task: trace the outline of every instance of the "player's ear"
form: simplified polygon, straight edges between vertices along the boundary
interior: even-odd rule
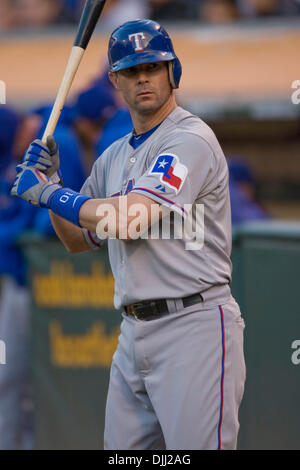
[[[115,88],[117,90],[121,90],[119,89],[118,80],[118,74],[113,72],[109,72],[109,78],[111,82]]]

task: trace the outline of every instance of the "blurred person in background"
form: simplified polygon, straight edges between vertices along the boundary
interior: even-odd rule
[[[197,8],[202,2],[202,0],[149,0],[149,3],[151,19],[156,20],[154,21],[165,20],[170,21],[174,20],[197,19]]]
[[[77,23],[80,17],[82,9],[85,3],[81,0],[62,0],[63,11],[65,16],[69,22],[76,23]]]
[[[148,4],[148,0],[109,0],[105,5],[98,28],[106,30],[114,29],[116,27],[122,22],[136,17],[143,18],[147,17],[149,11]],[[65,12],[70,16],[72,16],[74,21],[78,21],[81,15],[86,0],[62,0],[63,2]]]
[[[16,174],[15,169],[16,162],[13,158],[13,145],[19,123],[19,119],[16,113],[7,106],[0,108],[0,266],[1,286],[0,309],[0,339],[6,343],[6,364],[0,367],[0,450],[31,448],[33,444],[32,417],[32,408],[24,409],[24,405],[30,403],[30,396],[25,396],[28,392],[29,374],[29,345],[30,325],[29,292],[26,286],[26,265],[20,248],[17,242],[23,231],[31,227],[38,208],[25,205],[19,200],[10,196],[10,191]]]
[[[83,91],[78,95],[74,106],[75,116],[73,126],[79,139],[84,157],[83,161],[85,166],[86,174],[90,174],[91,169],[95,161],[98,156],[97,145],[101,137],[104,126],[115,114],[118,106],[115,94],[113,90],[103,85],[96,81],[88,88]]]
[[[56,139],[59,145],[63,146],[66,152],[66,156],[61,163],[63,178],[66,183],[75,188],[80,188],[84,179],[85,181],[86,176],[84,159],[79,139],[73,128],[74,121],[77,116],[72,106],[66,105],[62,112],[57,126],[55,132]],[[42,138],[45,129],[52,109],[52,104],[46,103],[28,111],[20,124],[17,134],[16,141],[14,145],[14,152],[18,160],[22,159],[30,139]]]
[[[243,17],[247,18],[263,17],[267,17],[300,14],[300,4],[299,0],[236,0],[236,3],[238,10]]]
[[[62,177],[65,185],[75,190],[80,189],[87,176],[83,150],[81,143],[73,127],[74,122],[76,115],[74,108],[66,105],[63,110],[54,134],[57,142],[64,150],[64,155],[61,162]],[[33,139],[39,138],[41,139],[52,109],[52,105],[47,104],[31,109],[24,117],[19,127],[14,147],[18,159],[21,160],[29,143]],[[54,236],[55,234],[51,224],[49,214],[41,209],[37,209],[32,228],[37,233],[42,236]]]
[[[116,107],[115,112],[110,119],[106,121],[103,126],[96,147],[96,153],[98,157],[115,141],[131,132],[133,128],[133,124],[129,110],[121,94],[114,89],[108,75],[108,67],[106,67],[104,71],[95,83],[108,90],[108,92],[113,94]]]
[[[133,128],[132,120],[128,108],[124,104],[120,104],[112,118],[107,121],[104,125],[99,139],[96,146],[96,154],[99,156],[114,142],[119,139],[132,132]]]
[[[61,20],[62,6],[61,0],[14,0],[16,5],[16,9],[15,9],[18,26],[23,27],[30,27],[37,28],[55,24]]]
[[[148,5],[148,0],[111,0],[106,3],[99,24],[99,29],[110,30],[114,29],[120,25],[123,22],[137,18],[147,18],[149,10]]]
[[[257,182],[253,172],[249,164],[247,164],[242,158],[228,158],[229,176],[229,182],[231,205],[232,224],[235,225],[244,222],[258,220],[264,220],[269,218],[269,214],[265,210],[258,200],[257,189]]]
[[[1,0],[0,3],[0,32],[2,31],[6,31],[15,27],[16,25],[16,18],[15,13],[14,0]]]
[[[206,23],[213,24],[226,24],[231,23],[237,20],[239,16],[234,0],[203,0],[199,8],[199,15],[202,21]]]
[[[55,138],[59,146],[63,151],[61,163],[62,178],[65,186],[79,191],[91,170],[93,164],[100,153],[97,147],[107,145],[107,141],[114,141],[126,134],[128,129],[133,130],[126,110],[120,111],[114,90],[104,85],[105,81],[105,75],[76,96],[75,104],[65,105],[54,133]],[[37,138],[41,139],[49,118],[52,108],[49,103],[30,110],[24,118],[19,128],[14,151],[20,160],[23,156],[25,151],[31,141]],[[55,236],[48,212],[38,208],[34,223],[33,228],[39,235],[48,236]],[[105,129],[104,142],[100,142],[105,127],[114,116],[114,122]]]
[[[103,139],[111,143],[132,130],[132,122],[127,108],[116,93],[108,79],[107,69],[95,81],[76,96],[73,104],[65,105],[57,125],[54,136],[60,147],[64,148],[64,156],[61,164],[63,177],[65,184],[75,190],[79,191],[95,160],[102,152],[98,150],[99,142]],[[42,136],[52,109],[49,103],[32,109],[25,115],[19,128],[14,150],[19,160],[21,160],[30,142]],[[74,174],[68,170],[71,161]]]

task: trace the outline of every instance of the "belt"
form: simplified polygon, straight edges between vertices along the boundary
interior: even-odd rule
[[[131,304],[125,307],[126,314],[135,318],[139,320],[143,320],[147,321],[170,313],[167,303],[166,299],[161,299],[155,300],[144,301],[136,303]],[[185,308],[204,301],[200,293],[199,293],[179,299],[182,300],[183,306]]]

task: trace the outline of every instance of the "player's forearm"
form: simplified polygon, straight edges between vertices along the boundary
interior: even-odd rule
[[[108,238],[119,238],[122,231],[122,212],[120,212],[119,203],[121,198],[109,198],[107,199],[91,199],[85,202],[81,207],[79,214],[79,221],[80,225],[90,231],[98,234],[101,238],[105,238],[104,227]],[[126,238],[126,235],[120,238]]]
[[[57,235],[63,244],[69,252],[76,253],[83,252],[89,250],[90,248],[87,242],[84,237],[82,230],[78,227],[64,219],[55,214],[50,210],[49,212],[52,224],[55,231]]]
[[[135,239],[148,230],[149,226],[158,220],[162,215],[161,211],[154,211],[152,207],[160,208],[159,204],[144,196],[135,193],[131,193],[126,196],[115,197],[104,199],[90,199],[83,203],[79,212],[79,222],[81,226],[98,235],[100,239],[109,238],[117,238],[125,241]]]

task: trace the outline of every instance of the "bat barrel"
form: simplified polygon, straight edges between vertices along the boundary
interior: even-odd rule
[[[95,28],[104,6],[107,0],[87,0],[82,15],[77,34],[75,39],[74,46],[79,47],[86,49],[92,34]]]
[[[82,15],[75,40],[63,79],[54,104],[52,111],[42,138],[43,142],[46,142],[48,135],[53,135],[59,118],[73,81],[76,73],[92,34],[106,2],[106,0],[87,0]],[[51,177],[52,182],[58,182],[60,177],[56,174]]]
[[[78,68],[86,48],[90,40],[92,34],[106,2],[106,0],[87,0],[83,11],[70,57],[68,63],[55,103],[42,139],[45,143],[47,136],[53,134],[69,91]]]

